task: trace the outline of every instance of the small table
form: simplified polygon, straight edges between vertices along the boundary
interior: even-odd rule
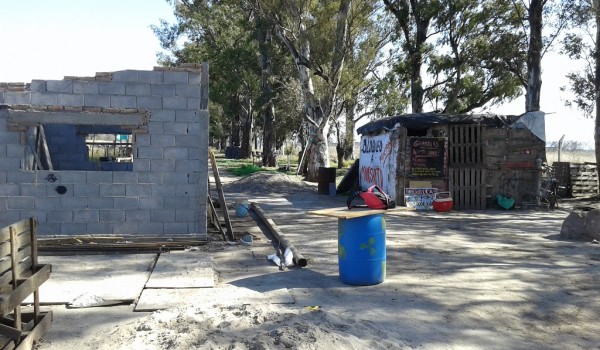
[[[385,210],[358,208],[345,208],[336,208],[308,211],[306,214],[338,218],[338,263],[340,279],[346,284],[357,285],[372,285],[381,283],[385,280],[386,268],[386,239],[385,235],[386,229],[384,214],[392,212],[405,211],[413,211],[414,208],[401,207]]]

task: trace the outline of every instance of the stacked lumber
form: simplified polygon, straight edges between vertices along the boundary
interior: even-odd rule
[[[596,164],[588,163],[572,163],[570,168],[571,176],[572,192],[573,196],[577,197],[594,195],[598,194],[599,185],[598,178],[597,168]]]

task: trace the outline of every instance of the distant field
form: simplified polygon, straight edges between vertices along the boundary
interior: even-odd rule
[[[594,150],[562,150],[560,162],[583,163],[587,162],[590,163],[594,163],[596,162]],[[558,153],[556,149],[547,148],[546,153],[547,161],[549,165],[553,165],[551,164],[558,161]]]

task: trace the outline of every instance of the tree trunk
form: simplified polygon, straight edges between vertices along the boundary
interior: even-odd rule
[[[253,125],[253,109],[252,100],[248,95],[245,98],[246,101],[243,110],[243,119],[242,136],[240,154],[241,158],[251,158],[251,153],[252,149],[251,144],[251,140]]]
[[[273,167],[277,166],[276,148],[275,117],[275,110],[272,98],[273,92],[270,80],[272,73],[270,48],[272,47],[272,41],[271,28],[266,27],[264,23],[257,22],[259,28],[258,33],[260,57],[261,75],[261,87],[263,95],[267,102],[265,107],[262,112],[263,118],[263,139],[262,162],[263,166]]]
[[[540,110],[540,95],[542,82],[541,75],[541,71],[542,37],[544,0],[531,0],[528,12],[530,28],[529,41],[529,46],[527,56],[527,81],[525,101],[525,108],[527,112]]]
[[[595,17],[596,27],[595,50],[594,56],[595,62],[595,75],[594,80],[596,116],[595,117],[595,128],[594,132],[595,148],[596,161],[597,165],[600,165],[600,1],[594,0],[593,5]],[[600,172],[599,167],[597,167],[597,172]]]
[[[276,145],[275,118],[275,112],[273,103],[268,103],[268,104],[263,113],[264,117],[264,132],[263,149],[262,162],[263,166],[275,167],[277,166]]]
[[[230,141],[232,146],[240,146],[240,118],[241,120],[239,113],[236,113],[231,123],[231,137]]]

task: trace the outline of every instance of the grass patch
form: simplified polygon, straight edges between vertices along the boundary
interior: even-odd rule
[[[245,164],[238,167],[234,167],[229,169],[231,172],[238,176],[247,176],[255,173],[261,171],[269,171],[269,170],[253,164],[249,165]]]

